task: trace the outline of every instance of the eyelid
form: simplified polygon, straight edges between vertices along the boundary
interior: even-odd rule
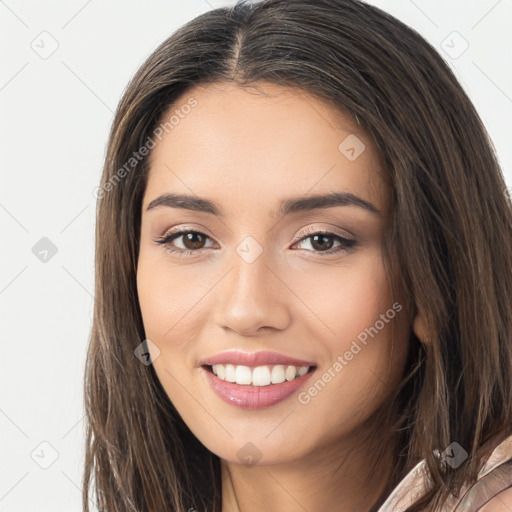
[[[162,240],[168,237],[173,234],[187,232],[198,232],[206,235],[213,240],[215,239],[208,230],[202,226],[196,227],[188,225],[179,225],[168,229],[164,231],[164,233],[156,238],[158,240]]]
[[[323,233],[332,234],[351,241],[356,241],[356,237],[348,231],[332,226],[328,228],[315,227],[313,228],[310,227],[306,228],[297,235],[298,239],[296,240],[300,240],[305,237],[310,236],[314,234]]]

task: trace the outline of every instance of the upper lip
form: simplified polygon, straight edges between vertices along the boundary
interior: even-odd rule
[[[298,367],[307,367],[314,366],[313,362],[302,360],[271,351],[246,352],[238,350],[228,350],[208,358],[202,360],[201,365],[227,364],[242,365],[253,367],[264,365],[292,365]]]

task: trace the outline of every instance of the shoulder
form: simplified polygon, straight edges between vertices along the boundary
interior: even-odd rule
[[[512,486],[495,496],[480,509],[479,508],[479,512],[512,512]]]

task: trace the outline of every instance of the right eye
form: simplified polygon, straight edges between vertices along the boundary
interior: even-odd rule
[[[209,236],[201,232],[193,230],[181,230],[166,233],[163,237],[157,239],[156,243],[163,245],[165,249],[173,253],[176,253],[181,256],[185,254],[192,255],[198,252],[204,248],[204,244],[206,240],[212,240]],[[171,243],[183,237],[182,243],[184,246],[183,248],[177,247]]]

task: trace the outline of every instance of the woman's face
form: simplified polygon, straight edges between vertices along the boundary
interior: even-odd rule
[[[272,464],[300,459],[348,440],[396,387],[403,371],[410,327],[399,297],[392,297],[383,261],[383,238],[390,214],[390,192],[380,174],[378,153],[369,139],[352,123],[313,96],[266,83],[259,86],[271,97],[223,83],[194,89],[181,96],[166,117],[176,116],[152,151],[150,170],[142,207],[141,241],[137,275],[138,292],[145,330],[156,373],[173,404],[194,434],[211,451],[232,463]]]

